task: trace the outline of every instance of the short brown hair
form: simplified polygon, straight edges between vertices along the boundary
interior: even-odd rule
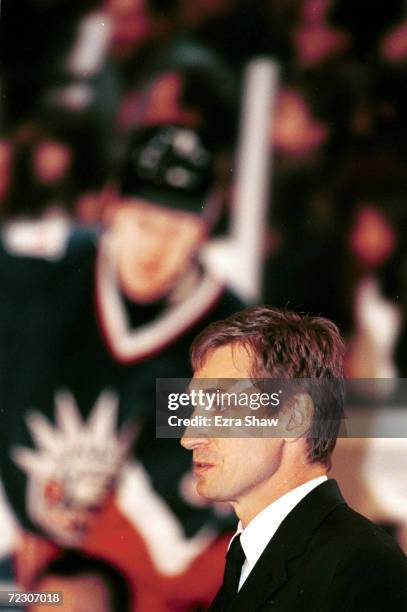
[[[314,405],[314,414],[308,437],[309,458],[313,462],[330,463],[330,456],[335,446],[343,413],[344,395],[344,379],[343,366],[344,344],[337,326],[329,320],[321,317],[313,317],[267,306],[252,306],[223,320],[212,323],[196,337],[191,348],[191,359],[194,370],[199,369],[203,364],[209,352],[224,345],[237,344],[245,346],[253,357],[253,365],[251,374],[253,378],[306,379],[301,385],[302,390],[306,391],[311,395]],[[320,381],[314,379],[324,379],[323,385]]]

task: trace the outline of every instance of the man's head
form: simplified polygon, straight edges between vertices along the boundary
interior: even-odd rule
[[[188,66],[170,68],[155,76],[134,103],[130,100],[127,111],[122,116],[122,126],[127,132],[123,148],[119,182],[120,198],[112,218],[114,231],[117,237],[117,268],[122,287],[133,300],[140,303],[152,302],[165,297],[183,278],[186,271],[191,268],[203,244],[218,218],[223,205],[230,178],[229,166],[225,167],[226,153],[231,147],[228,125],[233,122],[229,108],[229,95],[224,94],[221,74],[215,61],[205,59],[204,63],[195,65],[192,58]]]
[[[129,150],[124,166],[121,184],[123,197],[114,218],[112,227],[117,237],[117,267],[122,287],[133,300],[139,303],[153,302],[166,296],[177,284],[191,265],[197,255],[210,227],[209,215],[213,212],[208,193],[212,185],[212,156],[197,132],[191,129],[174,125],[162,125],[137,130],[129,139]]]
[[[326,319],[306,316],[265,306],[249,308],[226,319],[212,324],[197,337],[192,346],[191,355],[195,378],[295,379],[292,393],[279,407],[279,416],[284,424],[284,438],[215,438],[205,437],[195,438],[183,437],[182,445],[194,452],[195,471],[198,478],[198,493],[213,500],[235,502],[235,506],[252,505],[260,509],[271,502],[270,494],[277,496],[311,478],[325,473],[330,463],[330,456],[334,448],[343,412],[343,358],[344,346],[338,330],[334,324]]]

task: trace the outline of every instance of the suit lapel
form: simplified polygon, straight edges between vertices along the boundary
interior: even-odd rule
[[[255,610],[270,593],[275,591],[282,584],[287,580],[284,560],[275,555],[271,560],[269,555],[265,555],[265,550],[239,592],[236,598],[231,605],[225,608],[222,599],[223,594],[221,587],[207,612],[238,612]],[[272,562],[270,566],[270,559]]]
[[[289,561],[303,554],[313,533],[328,514],[337,506],[346,503],[342,497],[337,484],[335,480],[328,480],[311,491],[290,513],[285,519],[267,546],[247,579],[238,594],[232,605],[228,608],[228,612],[240,612],[244,610],[254,612],[266,599],[271,597],[291,576]]]

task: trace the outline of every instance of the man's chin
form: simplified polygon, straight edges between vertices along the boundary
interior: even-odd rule
[[[136,303],[143,305],[153,304],[165,298],[170,292],[172,287],[170,283],[157,283],[155,286],[152,282],[146,287],[147,283],[133,283],[122,287],[130,299]]]
[[[227,501],[222,493],[216,490],[208,484],[203,482],[198,482],[196,489],[198,495],[210,502],[222,502]]]

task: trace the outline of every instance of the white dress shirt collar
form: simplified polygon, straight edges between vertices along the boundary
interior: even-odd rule
[[[246,557],[246,560],[243,566],[239,588],[240,588],[259,558],[269,542],[276,532],[282,522],[299,502],[315,488],[323,482],[327,480],[327,476],[322,476],[313,479],[299,486],[285,494],[281,497],[265,508],[243,529],[241,522],[239,522],[236,533],[231,540],[232,541],[236,535],[241,534],[240,540]]]

